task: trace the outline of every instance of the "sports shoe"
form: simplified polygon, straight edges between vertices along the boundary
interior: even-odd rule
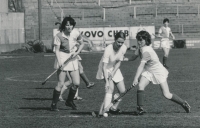
[[[63,97],[61,95],[59,98],[59,101],[64,101]]]
[[[118,114],[123,113],[119,110],[121,109],[116,109],[110,108],[109,111],[109,113],[114,114]]]
[[[66,101],[65,104],[66,106],[70,107],[74,110],[77,110],[77,108],[73,101]]]
[[[134,115],[142,115],[147,112],[145,111],[144,110],[142,107],[138,106],[137,109],[138,110],[134,112]]]
[[[74,96],[74,100],[82,100],[83,98],[79,96],[75,97]]]
[[[93,82],[88,82],[90,83],[85,86],[88,88],[90,88],[94,86],[96,84]]]
[[[185,101],[185,102],[182,106],[188,114],[189,112],[190,114],[190,109],[191,109],[190,105]]]
[[[58,109],[56,104],[51,104],[51,109],[49,110],[54,111],[59,111],[59,109]]]

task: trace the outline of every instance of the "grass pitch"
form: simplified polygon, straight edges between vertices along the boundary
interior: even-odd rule
[[[30,127],[50,127],[61,128],[59,127],[68,128],[94,128],[98,127],[103,128],[103,127],[108,128],[113,127],[118,128],[142,127],[153,128],[176,127],[183,127],[187,128],[194,127],[200,127],[199,123],[200,117],[200,99],[199,95],[200,89],[199,85],[200,81],[200,70],[199,66],[200,60],[200,53],[199,49],[173,49],[170,53],[168,64],[170,68],[168,82],[170,91],[178,95],[182,98],[188,101],[192,108],[190,114],[186,113],[182,107],[164,98],[160,89],[159,85],[150,84],[145,91],[145,104],[144,108],[148,112],[144,115],[140,116],[133,116],[132,114],[136,109],[136,93],[137,87],[131,90],[123,99],[119,108],[124,112],[120,115],[112,115],[107,118],[98,119],[91,116],[91,111],[98,111],[104,96],[104,82],[95,79],[96,73],[98,68],[98,64],[103,53],[97,53],[81,54],[84,70],[86,74],[91,81],[95,82],[95,86],[91,89],[87,89],[82,80],[79,91],[79,95],[84,99],[81,101],[74,101],[78,107],[78,110],[72,110],[64,105],[64,101],[58,103],[59,112],[55,112],[49,111],[52,98],[53,89],[57,83],[55,74],[45,85],[41,85],[42,81],[52,72],[53,72],[54,56],[44,56],[44,54],[35,54],[4,56],[0,56],[0,95],[1,93],[0,102],[0,128],[15,127],[15,128]],[[138,66],[140,61],[138,58],[136,61],[130,62],[122,62],[121,69],[124,77],[126,88],[127,88],[131,85]],[[160,50],[156,50],[157,54],[162,62],[163,52]],[[132,51],[128,51],[126,55],[131,57]],[[66,98],[68,93],[66,93],[64,98]]]

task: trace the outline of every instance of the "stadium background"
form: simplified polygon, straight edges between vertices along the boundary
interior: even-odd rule
[[[164,18],[170,18],[170,26],[177,40],[182,40],[186,42],[187,48],[195,48],[200,47],[200,42],[199,38],[200,34],[200,0],[2,0],[0,15],[1,20],[0,25],[1,34],[0,51],[2,52],[6,52],[21,48],[23,44],[30,41],[39,40],[43,42],[47,48],[47,49],[51,49],[52,40],[53,36],[53,29],[59,28],[55,24],[55,22],[60,22],[64,16],[68,16],[70,15],[75,19],[77,23],[76,28],[89,28],[116,27],[149,26],[155,26],[155,32],[158,32],[158,30],[161,25]],[[101,44],[103,44],[107,41],[102,40]]]

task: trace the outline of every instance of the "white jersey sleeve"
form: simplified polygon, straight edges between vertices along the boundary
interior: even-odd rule
[[[110,54],[108,53],[110,53],[108,48],[110,47],[106,47],[104,53],[103,57],[102,60],[103,58],[102,62],[107,63],[109,63],[109,58]]]
[[[54,39],[54,45],[58,46],[62,43],[61,42],[58,36],[55,36]]]

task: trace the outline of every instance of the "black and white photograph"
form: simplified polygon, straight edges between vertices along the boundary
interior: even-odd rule
[[[200,11],[200,0],[1,0],[0,5],[0,122],[0,128],[200,128]]]

